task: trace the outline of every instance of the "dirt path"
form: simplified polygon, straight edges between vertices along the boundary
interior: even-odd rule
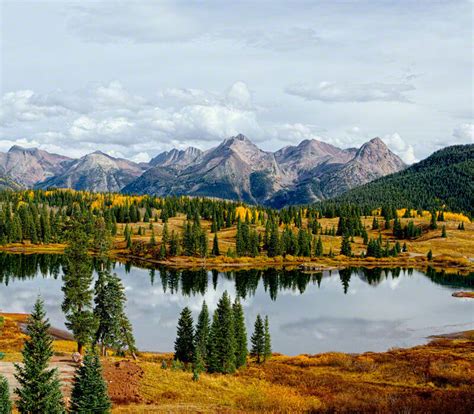
[[[51,368],[57,368],[59,371],[63,394],[68,397],[70,394],[71,383],[73,378],[76,367],[76,365],[71,362],[70,358],[64,357],[54,357],[50,365]],[[13,390],[18,384],[14,376],[15,370],[13,362],[0,362],[0,373],[6,377],[9,383],[11,396],[13,396]]]

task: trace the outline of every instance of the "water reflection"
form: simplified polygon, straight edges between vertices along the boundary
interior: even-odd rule
[[[321,286],[323,278],[332,276],[332,272],[303,272],[297,269],[290,270],[270,268],[266,269],[251,269],[222,272],[204,269],[194,270],[181,270],[164,267],[159,267],[155,269],[149,269],[149,278],[152,286],[160,282],[164,292],[186,295],[204,295],[211,285],[212,289],[216,290],[219,279],[234,282],[236,292],[243,300],[249,296],[254,296],[260,283],[272,300],[276,300],[280,291],[290,291],[303,294],[309,285]],[[0,253],[0,284],[8,285],[12,280],[51,276],[56,279],[62,274],[63,258],[60,254],[16,254]],[[337,271],[343,291],[347,295],[351,282],[351,278],[356,277],[367,284],[375,287],[385,280],[390,279],[397,279],[403,270],[405,276],[413,276],[414,269],[390,268],[360,268],[350,267]],[[456,288],[474,288],[474,273],[467,275],[437,271],[431,267],[423,274],[435,284]],[[134,268],[142,266],[131,262],[125,262],[123,267],[126,274],[130,274]],[[109,263],[115,268],[119,263]],[[98,264],[94,262],[94,269]]]
[[[474,328],[474,301],[452,298],[450,293],[456,289],[474,290],[474,275],[445,274],[431,269],[425,273],[410,269],[349,268],[344,270],[307,273],[296,270],[243,270],[227,272],[178,270],[166,268],[148,269],[129,263],[112,263],[114,270],[122,279],[125,286],[128,300],[127,312],[133,324],[138,346],[142,350],[172,351],[177,319],[180,311],[185,306],[189,306],[196,318],[204,298],[212,312],[225,289],[233,296],[241,296],[247,317],[247,328],[250,332],[257,313],[268,314],[271,321],[274,351],[292,354],[331,351],[355,352],[384,350],[394,346],[409,346],[425,342],[425,336]],[[53,325],[63,327],[64,319],[61,309],[62,294],[61,289],[62,255],[22,255],[0,254],[0,312],[29,312],[36,295],[41,294],[45,300],[47,311]]]

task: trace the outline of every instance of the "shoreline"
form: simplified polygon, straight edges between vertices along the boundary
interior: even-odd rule
[[[464,331],[449,332],[445,334],[437,334],[424,337],[425,341],[422,343],[416,345],[405,347],[391,347],[381,351],[342,352],[338,351],[329,351],[314,353],[307,352],[294,355],[289,355],[278,352],[273,352],[273,355],[291,358],[296,358],[302,356],[316,356],[331,353],[335,353],[358,356],[370,353],[376,353],[378,354],[388,352],[393,349],[402,350],[409,350],[417,347],[429,345],[431,342],[442,339],[455,340],[459,339],[474,340],[474,329],[469,329]],[[23,329],[29,315],[28,313],[8,312],[0,312],[0,316],[14,321],[17,325],[20,332],[24,334]],[[70,342],[76,345],[72,335],[69,331],[51,326],[49,332],[54,341],[61,341]],[[137,355],[143,356],[145,360],[148,358],[154,358],[158,356],[168,356],[174,353],[171,351],[161,351],[139,350]]]
[[[277,268],[294,269],[298,268],[304,272],[318,272],[341,269],[349,267],[385,268],[402,267],[426,270],[429,266],[439,271],[448,271],[468,274],[474,271],[474,262],[462,257],[443,255],[434,256],[430,262],[424,255],[401,254],[397,257],[377,258],[369,257],[363,258],[342,256],[313,258],[288,256],[279,256],[271,258],[266,256],[233,258],[222,256],[203,258],[184,256],[178,256],[160,260],[149,257],[131,255],[129,251],[121,249],[112,249],[110,258],[120,261],[130,261],[148,265],[163,266],[176,269],[205,269],[224,271],[228,270]],[[61,244],[37,245],[26,245],[18,243],[0,246],[0,252],[15,254],[64,254],[65,245]]]

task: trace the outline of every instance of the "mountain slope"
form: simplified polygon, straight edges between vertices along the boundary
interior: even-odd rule
[[[405,207],[429,209],[445,205],[450,209],[456,211],[467,211],[474,215],[474,144],[468,145],[459,145],[447,147],[434,153],[424,160],[409,167],[403,171],[380,178],[370,183],[354,189],[336,198],[335,201],[341,201],[350,202],[375,208],[385,204],[391,204],[401,207]]]
[[[197,148],[193,147],[189,147],[184,150],[172,149],[172,150],[161,153],[149,161],[149,165],[155,167],[155,166],[164,167],[170,167],[175,169],[180,170],[186,167],[195,161],[198,157],[202,155],[203,151]]]
[[[0,174],[0,190],[14,190],[14,191],[23,189],[22,188],[22,186],[14,181],[10,178],[9,177],[2,174]]]
[[[129,193],[148,193],[160,195],[181,194],[207,196],[241,200],[254,203],[260,200],[265,200],[267,194],[271,194],[277,189],[281,188],[279,181],[281,175],[273,154],[261,150],[247,138],[241,134],[225,140],[217,147],[200,154],[195,160],[185,168],[181,170],[168,163],[166,167],[158,166],[151,168],[140,177],[129,185],[125,187],[123,191]]]
[[[18,146],[14,146],[6,153],[0,153],[0,172],[19,184],[24,187],[31,187],[36,183],[44,180],[55,175],[60,174],[64,171],[71,159],[62,155],[54,154],[35,148],[25,148]]]
[[[288,146],[274,153],[261,150],[246,137],[240,134],[225,140],[217,147],[196,155],[193,148],[183,166],[182,161],[185,153],[176,150],[161,154],[150,163],[155,165],[123,189],[125,193],[152,194],[163,196],[173,194],[218,197],[268,205],[279,208],[285,205],[310,203],[337,195],[355,186],[404,168],[403,162],[384,145],[377,137],[358,149],[343,149],[315,140],[306,140],[295,146]]]
[[[44,189],[51,187],[58,188],[71,188],[77,190],[82,190],[106,192],[118,192],[126,185],[142,174],[144,169],[142,166],[127,160],[112,157],[99,151],[86,155],[77,160],[71,162],[66,170],[61,174],[50,178],[40,183],[36,184],[35,188]]]

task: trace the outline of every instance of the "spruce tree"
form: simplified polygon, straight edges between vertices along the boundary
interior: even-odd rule
[[[201,311],[198,317],[198,321],[196,327],[194,339],[194,344],[196,353],[199,351],[200,356],[206,364],[207,362],[207,345],[209,340],[210,328],[210,321],[208,309],[206,302],[204,300]]]
[[[256,363],[261,363],[264,357],[265,349],[265,331],[264,324],[260,315],[258,313],[254,326],[254,331],[251,337],[251,345],[252,343],[251,351],[251,355],[256,358]]]
[[[107,391],[107,386],[102,376],[102,370],[99,358],[96,354],[89,351],[85,356],[82,365],[77,368],[74,379],[71,400],[70,413],[74,414],[93,413],[99,413],[103,414],[110,413],[111,407],[111,403]]]
[[[247,337],[245,322],[245,317],[244,313],[243,308],[238,298],[236,298],[233,307],[234,327],[234,331],[236,346],[235,360],[236,362],[236,368],[240,368],[246,364],[248,352]]]
[[[323,246],[321,236],[320,236],[317,241],[315,247],[315,252],[314,252],[316,257],[321,257],[323,254]]]
[[[209,337],[208,354],[208,367],[211,372],[231,373],[235,371],[236,364],[235,361],[235,340],[233,312],[231,302],[226,290],[218,303],[218,304],[213,316],[213,320]]]
[[[10,398],[9,387],[8,382],[6,378],[0,374],[0,414],[10,414],[12,409],[12,404]]]
[[[112,348],[122,353],[126,348],[134,358],[136,351],[132,328],[125,311],[126,297],[123,284],[116,274],[111,274],[108,268],[104,271],[99,273],[99,277],[95,286],[95,304],[94,313],[97,323],[97,327],[94,337],[94,343],[99,343],[101,347],[102,355],[105,355],[107,348]]]
[[[427,254],[427,258],[430,262],[433,258],[433,254],[431,248]]]
[[[93,292],[91,288],[92,280],[92,267],[90,259],[88,255],[88,237],[82,222],[76,219],[69,233],[69,244],[65,251],[65,256],[66,262],[63,279],[64,283],[62,289],[64,293],[64,299],[62,305],[62,309],[66,317],[66,325],[72,332],[77,342],[78,352],[82,354],[83,346],[91,341],[95,330],[95,322],[92,310],[92,306]]]
[[[349,236],[347,233],[343,235],[340,252],[343,255],[350,257],[352,254],[351,246]]]
[[[212,255],[215,256],[219,256],[220,254],[218,239],[217,233],[214,234],[214,235],[212,251]]]
[[[52,369],[48,370],[49,361],[53,354],[52,339],[48,332],[50,328],[49,320],[47,319],[42,300],[38,298],[36,302],[32,313],[28,320],[26,328],[26,333],[29,337],[25,342],[22,352],[23,360],[22,364],[15,364],[16,373],[15,377],[20,385],[15,389],[15,393],[18,397],[16,404],[20,414],[61,414],[65,413],[64,403],[60,388],[60,384],[57,369]]]
[[[443,238],[447,238],[446,225],[444,225],[442,226],[442,230],[441,237]]]
[[[264,336],[264,360],[268,359],[272,356],[271,339],[269,327],[269,321],[268,316],[265,317]]]
[[[174,359],[186,363],[193,362],[194,354],[194,333],[193,320],[191,310],[186,306],[182,311],[178,322],[177,331],[177,336],[175,342],[175,350]]]

